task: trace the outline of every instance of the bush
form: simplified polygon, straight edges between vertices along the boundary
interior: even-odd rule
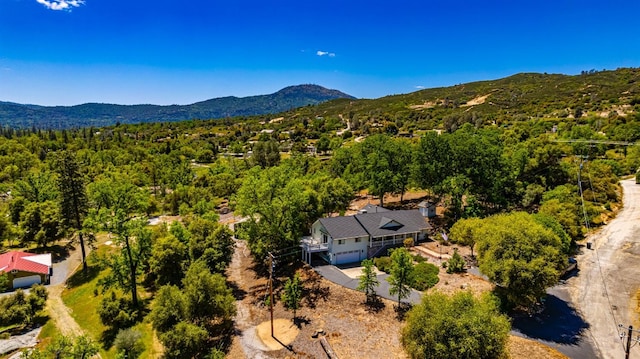
[[[375,266],[381,271],[385,272],[386,274],[390,273],[391,267],[391,261],[390,257],[386,256],[384,257],[375,258],[374,261]]]
[[[414,262],[419,263],[426,262],[427,260],[428,259],[418,254],[416,254],[412,256]]]
[[[414,246],[414,242],[413,238],[406,238],[403,242],[405,248],[409,248]]]
[[[131,329],[125,329],[119,331],[115,338],[114,345],[117,349],[120,356],[126,358],[137,358],[144,350],[144,346],[142,342],[142,335],[139,331]]]
[[[133,325],[138,319],[139,315],[138,311],[134,309],[131,302],[123,297],[119,297],[112,291],[111,294],[103,298],[98,309],[98,313],[102,323],[106,326],[117,328],[127,328]]]
[[[416,265],[413,270],[413,282],[411,286],[416,290],[423,291],[432,287],[436,285],[439,281],[438,272],[439,274],[439,268],[435,265],[427,262],[423,262]]]
[[[10,286],[8,285],[10,284],[9,281],[8,274],[4,272],[0,272],[0,293],[4,292],[8,290]]]
[[[451,274],[452,273],[460,273],[465,271],[465,266],[466,264],[463,258],[459,255],[457,251],[455,251],[452,257],[448,262],[447,269],[447,273]]]

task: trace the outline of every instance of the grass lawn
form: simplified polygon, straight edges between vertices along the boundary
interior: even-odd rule
[[[115,358],[116,354],[115,346],[105,347],[105,332],[108,328],[102,324],[98,314],[98,309],[103,296],[98,287],[98,280],[106,274],[106,270],[100,271],[96,265],[89,259],[89,270],[87,276],[77,271],[69,280],[69,288],[64,290],[62,294],[62,298],[66,306],[71,309],[71,314],[76,321],[84,331],[102,345],[100,354],[105,358]],[[154,349],[153,340],[153,330],[149,323],[142,322],[138,324],[133,328],[141,332],[145,350],[139,358],[159,358],[158,349]],[[140,288],[142,297],[145,292]]]

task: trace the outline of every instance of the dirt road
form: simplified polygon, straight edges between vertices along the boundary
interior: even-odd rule
[[[635,294],[640,287],[640,185],[636,185],[634,179],[621,181],[624,195],[623,199],[624,207],[617,217],[599,231],[588,237],[587,241],[592,242],[592,250],[584,249],[578,258],[580,269],[578,275],[570,279],[567,283],[572,302],[588,324],[588,334],[600,358],[621,358],[625,356],[623,341],[619,333],[626,333],[626,328],[630,325],[640,329],[638,317],[634,312],[637,302]],[[640,350],[637,346],[631,349],[631,357],[640,357]],[[640,333],[635,332],[634,338]]]

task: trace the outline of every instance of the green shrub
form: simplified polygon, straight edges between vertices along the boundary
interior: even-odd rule
[[[413,282],[411,286],[416,290],[423,291],[436,285],[439,281],[438,272],[439,274],[439,269],[436,265],[426,262],[422,262],[414,266],[413,273]]]
[[[465,266],[466,264],[463,258],[459,255],[457,251],[455,251],[451,259],[449,259],[447,267],[447,273],[451,274],[452,273],[460,273],[465,271]]]
[[[406,238],[403,242],[403,246],[404,244],[405,248],[409,248],[414,246],[414,242],[413,238]]]
[[[413,258],[414,262],[419,263],[426,262],[427,260],[428,259],[420,255],[416,254],[411,257]]]
[[[98,313],[103,324],[115,328],[127,328],[133,325],[139,318],[139,313],[133,306],[131,302],[123,297],[116,296],[115,292],[111,292],[111,294],[103,298],[98,309]]]
[[[384,257],[375,258],[374,261],[375,266],[381,271],[385,272],[386,274],[390,273],[391,267],[391,261],[390,257],[386,256]]]

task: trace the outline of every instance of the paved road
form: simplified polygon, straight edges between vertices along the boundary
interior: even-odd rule
[[[636,185],[633,179],[621,181],[624,195],[623,200],[624,206],[615,219],[586,240],[592,242],[592,250],[584,249],[577,258],[580,268],[579,274],[567,281],[567,287],[572,303],[588,324],[587,339],[594,342],[599,358],[624,358],[624,346],[619,334],[627,331],[619,328],[619,323],[625,327],[631,324],[638,325],[638,315],[633,312],[637,302],[635,298],[636,291],[640,288],[640,185]],[[640,357],[640,347],[632,348],[630,357]]]
[[[318,265],[313,268],[326,279],[330,281],[345,287],[350,288],[355,290],[357,288],[359,280],[356,278],[352,278],[343,273],[339,268],[331,265]],[[377,277],[379,285],[376,289],[376,294],[379,296],[390,300],[397,301],[397,296],[393,296],[389,294],[389,284],[386,279],[390,275],[386,274],[379,274]],[[419,303],[421,299],[421,292],[412,289],[409,297],[403,300],[403,302],[409,302],[413,304]]]

